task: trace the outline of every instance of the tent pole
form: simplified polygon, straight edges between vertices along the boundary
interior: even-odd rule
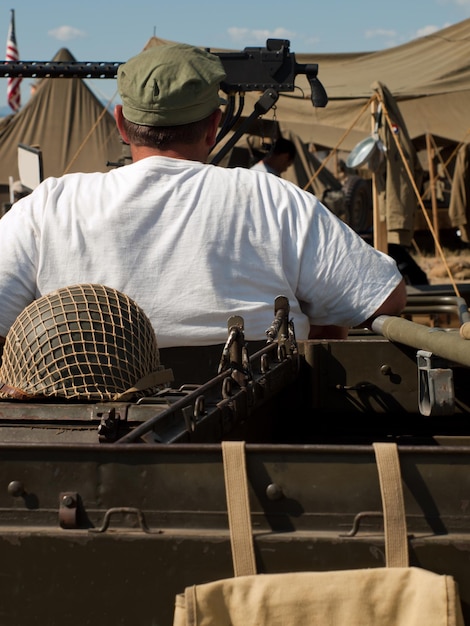
[[[378,250],[387,253],[388,251],[388,242],[386,218],[381,219],[379,201],[376,180],[376,175],[373,171],[372,176],[372,192],[373,214],[373,246]],[[377,98],[373,98],[371,101],[372,125],[372,131],[374,131],[378,102]]]
[[[440,242],[439,233],[439,222],[436,192],[436,179],[434,167],[434,149],[431,142],[431,137],[429,133],[426,133],[426,141],[429,175],[429,181],[431,196],[432,219],[435,235],[435,254],[437,257],[437,248],[436,243]]]

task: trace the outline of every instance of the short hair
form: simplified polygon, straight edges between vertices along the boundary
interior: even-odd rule
[[[147,126],[134,123],[123,117],[123,125],[131,144],[137,146],[156,147],[162,149],[167,149],[173,145],[181,143],[190,144],[195,144],[203,137],[209,126],[211,115],[202,120],[177,126]]]
[[[274,144],[272,150],[272,154],[283,154],[288,153],[292,160],[294,159],[297,153],[297,150],[293,142],[283,137],[279,137]]]

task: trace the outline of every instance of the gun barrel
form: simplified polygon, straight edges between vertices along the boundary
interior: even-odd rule
[[[440,328],[433,328],[398,317],[382,315],[377,317],[372,324],[372,330],[388,339],[417,349],[429,351],[436,355],[461,365],[470,367],[470,341],[461,337],[458,329],[447,330]]]

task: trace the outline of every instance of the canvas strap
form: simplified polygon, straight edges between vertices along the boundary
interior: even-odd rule
[[[378,470],[384,517],[386,567],[409,567],[409,560],[406,521],[401,475],[399,462],[398,449],[396,443],[373,443]]]
[[[116,393],[112,400],[119,401],[126,401],[131,399],[138,392],[157,387],[164,384],[169,383],[174,381],[174,377],[172,369],[167,369],[162,368],[146,375],[137,381],[134,386],[121,393],[117,394]]]
[[[235,576],[256,574],[256,568],[248,491],[244,442],[228,441],[222,443],[225,483],[233,563]],[[409,567],[409,560],[406,521],[402,484],[397,444],[393,443],[374,443],[373,446],[377,463],[384,518],[386,567]]]
[[[254,550],[246,469],[245,442],[233,441],[223,441],[222,448],[227,505],[230,532],[232,555],[235,576],[240,576],[257,574]]]

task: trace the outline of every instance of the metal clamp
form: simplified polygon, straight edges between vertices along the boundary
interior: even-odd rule
[[[420,350],[417,352],[419,408],[420,413],[425,416],[446,415],[452,415],[455,411],[455,399],[452,368],[444,367],[448,362],[444,359],[434,356],[431,352]]]

